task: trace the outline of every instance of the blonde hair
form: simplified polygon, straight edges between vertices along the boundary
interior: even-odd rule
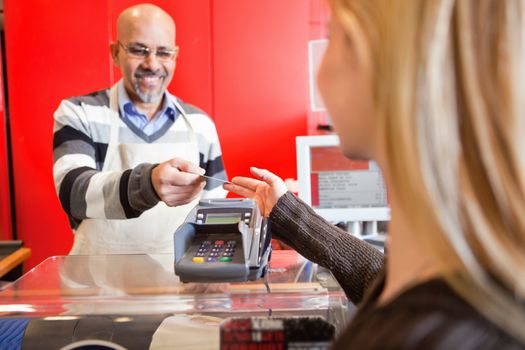
[[[449,284],[481,313],[519,339],[525,341],[525,88],[525,6],[523,0],[330,0],[332,11],[347,31],[351,31],[356,18],[367,35],[374,69],[373,93],[380,120],[379,126],[384,140],[389,175],[404,210],[411,213],[420,240],[432,248]],[[460,266],[459,273],[447,274],[451,266]]]

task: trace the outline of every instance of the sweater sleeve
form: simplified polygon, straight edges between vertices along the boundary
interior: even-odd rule
[[[115,219],[124,219],[137,217],[145,211],[158,203],[159,199],[156,194],[151,183],[151,172],[155,165],[146,163],[140,164],[134,168],[120,171],[101,171],[107,149],[107,144],[94,138],[92,126],[88,120],[86,112],[82,103],[78,103],[74,100],[63,100],[54,115],[53,156],[54,160],[53,171],[55,186],[61,205],[69,217],[71,226],[75,229],[84,218]]]
[[[384,265],[384,255],[371,245],[353,236],[329,223],[315,213],[313,209],[299,199],[290,192],[280,198],[270,214],[271,231],[274,236],[298,251],[302,255],[308,259],[330,270],[341,286],[350,300],[356,304],[360,302],[365,292],[378,275]]]
[[[205,170],[205,175],[225,181],[228,179],[223,160],[221,148],[218,135],[215,124],[207,114],[198,108],[190,104],[180,101],[191,121],[192,125],[197,137],[199,152],[199,166]],[[227,192],[222,186],[223,182],[210,179],[207,179],[201,198],[226,198]]]

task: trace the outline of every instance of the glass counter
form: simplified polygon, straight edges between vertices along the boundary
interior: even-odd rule
[[[294,251],[273,251],[268,276],[270,292],[268,292],[263,280],[229,283],[181,283],[173,271],[173,255],[118,255],[96,256],[58,256],[50,257],[0,292],[0,316],[6,317],[17,316],[27,317],[101,315],[150,315],[155,314],[178,315],[204,315],[222,318],[240,316],[322,316],[340,331],[349,318],[348,303],[344,293],[330,273],[305,259]]]

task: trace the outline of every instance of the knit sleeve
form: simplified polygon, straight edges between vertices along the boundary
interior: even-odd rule
[[[384,264],[384,257],[382,253],[367,243],[334,226],[316,214],[313,209],[299,199],[290,192],[280,198],[270,214],[271,231],[274,236],[298,251],[302,255],[308,259],[330,270],[341,286],[350,300],[356,304],[360,302],[364,293],[378,275]]]
[[[75,229],[83,219],[89,218],[108,219],[124,219],[136,217],[146,210],[157,204],[159,200],[151,183],[151,172],[155,165],[144,163],[134,168],[120,171],[101,171],[104,162],[107,149],[107,140],[94,139],[93,130],[97,125],[101,128],[101,123],[92,123],[88,118],[87,107],[77,98],[73,100],[63,100],[54,115],[53,154],[54,161],[53,170],[55,186],[61,205],[69,217],[71,226]],[[90,105],[90,114],[95,113],[105,107]]]

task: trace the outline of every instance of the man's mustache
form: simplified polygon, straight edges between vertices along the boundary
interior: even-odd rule
[[[154,71],[149,69],[139,69],[135,72],[134,76],[137,78],[150,77],[156,77],[163,78],[167,75],[162,72],[163,71],[158,70]]]

